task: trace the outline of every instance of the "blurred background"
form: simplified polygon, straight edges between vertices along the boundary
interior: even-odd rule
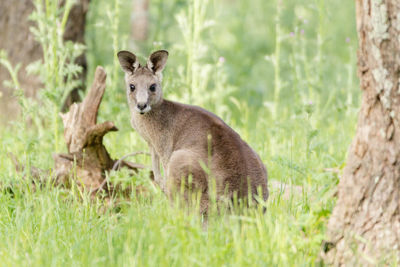
[[[164,75],[164,89],[166,98],[201,106],[212,111],[225,120],[270,161],[275,161],[270,168],[274,177],[275,167],[281,165],[304,171],[291,173],[291,179],[297,173],[304,179],[304,174],[316,167],[315,160],[324,162],[325,166],[316,164],[319,168],[341,166],[354,127],[359,98],[358,84],[355,67],[357,42],[355,28],[354,3],[350,1],[343,2],[319,0],[277,0],[273,1],[213,0],[121,0],[37,1],[25,0],[17,1],[5,0],[0,3],[0,23],[4,25],[0,33],[1,64],[0,71],[3,126],[19,116],[22,105],[23,117],[36,121],[37,128],[51,128],[54,135],[62,133],[58,112],[67,109],[69,104],[82,98],[86,87],[91,84],[95,67],[100,65],[106,68],[108,75],[108,87],[101,107],[100,120],[112,120],[127,135],[131,135],[123,81],[116,54],[119,50],[126,49],[139,55],[143,63],[152,51],[165,48],[171,53]],[[49,135],[43,131],[43,139],[50,138],[45,144],[58,150],[63,148],[62,138]],[[118,139],[129,144],[127,150],[143,146],[138,136],[127,138],[120,134]],[[112,144],[113,153],[126,153]]]

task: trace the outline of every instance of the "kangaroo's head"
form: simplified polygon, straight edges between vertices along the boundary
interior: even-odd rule
[[[141,66],[136,56],[130,52],[126,51],[120,51],[117,55],[122,69],[125,73],[125,78],[128,101],[131,110],[143,114],[148,113],[151,109],[156,107],[162,100],[162,89],[161,85],[162,77],[162,71],[165,67],[168,56],[168,52],[164,50],[160,50],[151,54],[145,66]]]

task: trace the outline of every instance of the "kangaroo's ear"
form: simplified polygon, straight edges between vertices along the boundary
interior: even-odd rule
[[[152,70],[155,74],[159,74],[164,68],[166,64],[168,57],[168,51],[164,50],[160,50],[151,54],[149,58],[147,63],[147,67]]]
[[[136,56],[132,53],[128,51],[121,51],[117,54],[122,70],[127,73],[132,73],[137,70],[140,66],[139,62]]]

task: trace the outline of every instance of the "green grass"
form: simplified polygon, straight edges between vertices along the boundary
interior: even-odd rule
[[[270,180],[302,187],[302,192],[294,191],[286,195],[278,187],[272,187],[265,214],[256,209],[230,214],[211,214],[206,228],[198,214],[170,204],[161,192],[150,190],[151,196],[132,196],[131,200],[110,205],[90,201],[76,190],[68,191],[48,185],[33,193],[21,174],[16,172],[7,154],[12,151],[24,165],[49,169],[53,165],[51,153],[66,152],[61,121],[57,114],[62,101],[63,88],[71,88],[75,82],[59,78],[66,74],[71,76],[79,70],[65,63],[65,56],[72,58],[81,47],[60,44],[57,20],[62,21],[62,14],[52,5],[49,14],[38,14],[36,19],[44,24],[38,36],[48,36],[41,43],[60,52],[54,55],[48,48],[48,59],[41,71],[44,87],[40,105],[22,97],[23,119],[32,118],[28,125],[20,121],[0,129],[0,179],[3,189],[0,195],[0,265],[33,266],[65,265],[82,266],[133,266],[313,266],[317,260],[329,216],[335,202],[334,193],[339,177],[331,169],[341,170],[345,164],[346,152],[354,133],[359,102],[358,82],[356,78],[356,40],[354,3],[318,0],[286,0],[281,7],[278,1],[252,0],[222,1],[178,0],[151,0],[149,40],[135,45],[135,51],[143,60],[153,49],[164,48],[171,52],[164,76],[164,90],[167,98],[205,107],[221,117],[238,132],[260,155],[268,169]],[[129,38],[130,0],[92,0],[88,16],[86,38],[89,67],[88,85],[90,85],[96,65],[104,65],[108,74],[107,88],[100,110],[99,121],[112,120],[121,131],[108,134],[104,142],[112,157],[117,159],[133,151],[148,149],[142,139],[131,129],[122,78],[115,55],[116,51],[133,47]],[[144,174],[131,178],[122,173],[112,178],[124,183],[149,185]],[[149,164],[149,157],[139,156],[133,160]],[[7,186],[12,188],[13,194],[5,190]]]
[[[297,265],[314,259],[318,252],[318,243],[322,237],[314,228],[318,228],[323,221],[319,221],[321,210],[314,210],[306,196],[298,196],[288,201],[279,200],[275,191],[268,205],[269,209],[267,214],[254,210],[240,216],[231,215],[211,217],[207,229],[203,229],[198,215],[175,209],[165,201],[163,196],[157,196],[151,201],[139,198],[120,205],[118,212],[113,209],[102,211],[100,203],[93,203],[86,201],[78,202],[74,194],[51,189],[33,193],[19,192],[13,197],[7,194],[1,195],[1,258],[3,264],[34,265],[46,265],[59,264],[84,266],[100,264],[105,265],[160,265],[164,266],[177,265],[198,265],[205,266],[267,264]]]

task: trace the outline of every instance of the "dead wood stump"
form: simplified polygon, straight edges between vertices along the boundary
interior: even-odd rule
[[[74,103],[70,108],[69,112],[61,115],[64,126],[64,136],[68,150],[68,154],[54,154],[55,168],[54,168],[57,184],[67,185],[71,179],[74,179],[77,185],[83,189],[89,190],[93,192],[103,189],[109,192],[118,188],[111,185],[106,188],[106,172],[122,167],[126,167],[136,172],[137,170],[147,168],[143,165],[120,160],[121,161],[113,160],[110,156],[102,142],[104,135],[111,131],[116,131],[118,130],[114,123],[109,121],[97,124],[97,117],[98,111],[106,86],[106,73],[102,67],[97,67],[93,83],[90,90],[82,103]]]
[[[55,169],[57,181],[61,183],[66,183],[72,175],[77,177],[76,181],[78,185],[91,190],[99,188],[103,184],[105,177],[105,172],[112,169],[114,163],[102,142],[103,136],[109,132],[118,130],[113,123],[109,121],[100,124],[96,124],[98,111],[105,90],[106,82],[106,74],[103,68],[98,67],[95,73],[95,77],[91,88],[87,95],[82,103],[74,103],[70,108],[69,112],[61,115],[64,126],[64,136],[68,150],[68,154],[57,154],[53,155],[55,163]]]
[[[114,123],[109,121],[97,124],[97,117],[98,111],[106,86],[106,73],[102,67],[97,67],[92,87],[85,98],[82,103],[74,103],[70,108],[69,112],[60,115],[62,118],[64,126],[64,136],[68,151],[68,153],[54,154],[53,157],[55,163],[52,177],[57,185],[69,186],[72,179],[83,190],[88,190],[93,193],[103,189],[109,193],[119,189],[118,186],[114,186],[110,184],[106,185],[106,173],[113,169],[116,170],[122,167],[128,168],[135,172],[139,169],[145,169],[146,166],[121,160],[113,160],[110,156],[102,142],[104,135],[111,131],[116,131],[118,130]]]
[[[53,184],[69,188],[73,182],[82,190],[90,191],[91,196],[95,196],[97,192],[102,191],[106,193],[106,197],[116,193],[120,193],[125,196],[129,196],[130,192],[143,193],[147,192],[146,188],[140,186],[136,188],[123,188],[119,185],[107,183],[107,173],[111,171],[116,171],[123,167],[127,168],[132,171],[132,175],[136,173],[140,169],[151,169],[141,164],[124,161],[125,157],[138,154],[143,154],[143,152],[135,152],[125,156],[118,160],[113,160],[110,156],[102,142],[105,135],[109,132],[118,130],[114,123],[109,121],[97,124],[97,117],[98,111],[106,86],[106,73],[102,67],[97,67],[92,87],[85,98],[82,103],[75,103],[71,105],[69,112],[60,115],[62,118],[64,126],[64,136],[68,151],[68,153],[53,154],[54,164],[54,168],[50,170],[42,170],[32,166],[29,171],[29,177],[32,181],[33,189],[46,183],[50,179]],[[17,172],[24,172],[25,166],[18,162],[17,158],[10,153],[10,157],[14,162]],[[150,178],[154,181],[152,172],[150,170]]]

